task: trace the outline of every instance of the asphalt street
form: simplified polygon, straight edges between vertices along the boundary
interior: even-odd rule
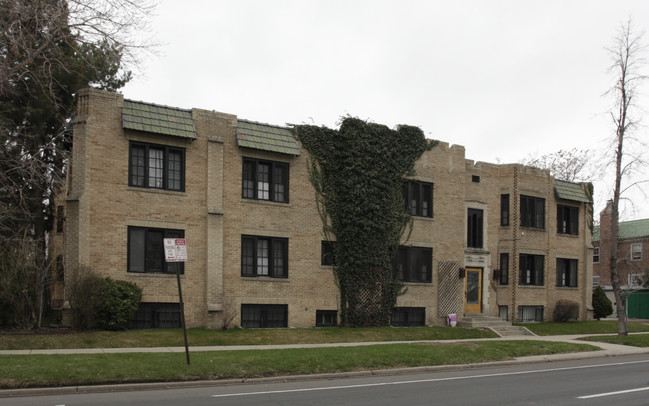
[[[0,398],[0,405],[23,406],[66,406],[89,405],[95,406],[146,405],[164,406],[169,405],[218,406],[237,405],[334,405],[338,406],[357,405],[379,406],[388,405],[478,405],[482,406],[525,405],[584,405],[593,406],[617,404],[628,406],[649,404],[649,354],[634,355],[484,367],[475,366],[421,373],[405,373],[315,380],[309,379],[274,382],[243,383],[226,385],[217,383],[166,389],[147,389],[144,385],[137,390],[120,391],[116,386],[110,392],[80,393]]]

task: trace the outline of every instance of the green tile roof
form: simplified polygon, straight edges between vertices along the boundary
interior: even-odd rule
[[[193,121],[191,110],[187,110],[128,100],[124,100],[124,105],[122,111],[123,128],[140,131],[173,136],[192,139],[196,138],[196,132]]]
[[[585,189],[585,184],[581,183],[575,183],[558,180],[555,180],[555,193],[556,197],[562,199],[588,203],[592,202],[591,198],[586,194]]]
[[[291,132],[289,128],[276,126],[243,120],[238,120],[237,129],[237,142],[240,147],[250,148],[290,155],[300,156],[300,148],[298,142]]]
[[[641,220],[636,220],[621,222],[619,223],[618,238],[621,239],[634,239],[638,238],[649,237],[649,219],[639,219]],[[596,242],[600,240],[600,230],[599,226],[593,228],[593,236],[592,240]]]

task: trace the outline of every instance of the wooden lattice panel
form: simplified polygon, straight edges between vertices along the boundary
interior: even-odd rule
[[[459,277],[459,263],[455,261],[439,261],[439,269],[438,310],[438,316],[445,317],[449,314],[455,313],[456,314],[460,312],[461,298],[461,281]]]

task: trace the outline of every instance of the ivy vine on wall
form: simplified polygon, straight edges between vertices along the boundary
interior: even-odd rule
[[[323,220],[325,238],[335,240],[334,251],[335,264],[333,268],[340,292],[341,324],[345,326],[381,326],[389,324],[390,315],[398,297],[403,291],[403,285],[392,272],[392,261],[398,249],[402,236],[411,222],[410,214],[405,210],[402,192],[405,177],[414,175],[414,164],[425,151],[434,147],[438,142],[426,139],[422,130],[416,127],[403,125],[394,130],[384,125],[366,122],[357,118],[347,117],[342,120],[339,130],[309,125],[299,125],[294,127],[295,134],[309,153],[309,164],[310,179],[315,189],[318,209]]]

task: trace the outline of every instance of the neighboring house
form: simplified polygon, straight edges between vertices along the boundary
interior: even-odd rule
[[[162,241],[166,236],[186,238],[189,261],[181,268],[187,325],[220,328],[227,320],[244,327],[300,327],[337,325],[339,318],[339,293],[332,270],[331,241],[325,241],[308,170],[308,154],[286,128],[242,120],[233,115],[198,109],[187,110],[126,100],[119,94],[93,90],[79,91],[78,111],[73,121],[73,147],[68,169],[67,188],[60,200],[57,220],[62,226],[53,235],[52,247],[64,247],[54,254],[61,260],[60,282],[53,288],[54,302],[66,307],[64,283],[69,283],[70,270],[83,264],[110,278],[131,281],[143,288],[143,302],[134,325],[141,328],[177,326],[179,317],[175,269],[164,263]],[[592,206],[585,184],[556,181],[545,171],[517,164],[499,165],[466,160],[464,147],[442,143],[422,156],[416,164],[416,175],[404,185],[404,203],[413,215],[413,229],[395,259],[395,273],[405,284],[407,292],[399,297],[392,318],[392,325],[441,325],[450,313],[498,316],[513,321],[551,321],[556,301],[563,299],[578,303],[580,320],[592,318],[592,252],[589,214]]]
[[[627,302],[627,315],[631,318],[649,318],[649,290],[642,288],[640,279],[649,269],[649,218],[629,221],[619,222],[618,237],[618,264],[617,268],[622,291],[625,295],[629,296]],[[593,244],[594,248],[593,263],[593,270],[594,286],[601,285],[616,308],[616,301],[612,290],[610,274],[610,260],[612,253],[611,240],[612,216],[611,201],[600,214],[600,225],[593,229]]]

